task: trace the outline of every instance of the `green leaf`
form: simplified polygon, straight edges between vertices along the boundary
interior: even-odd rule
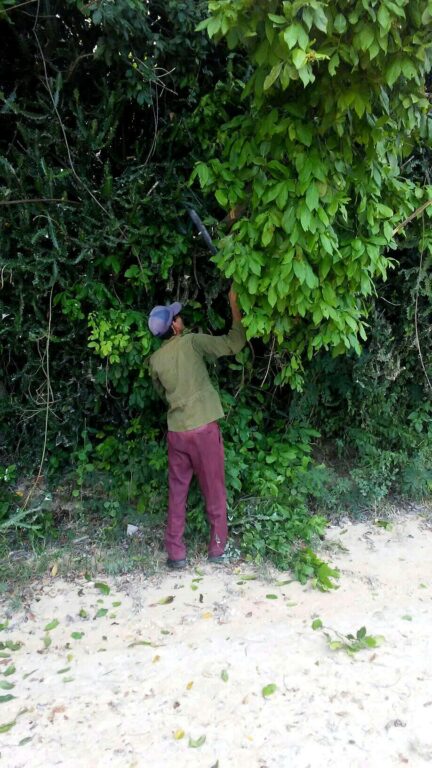
[[[266,597],[267,599],[274,600],[278,599],[278,596],[270,593],[271,594],[267,594]]]
[[[110,588],[106,583],[100,582],[95,582],[94,586],[97,589],[103,594],[106,595],[110,594]]]
[[[6,703],[16,698],[14,695],[10,694],[8,694],[0,696],[0,703]]]
[[[323,627],[323,624],[321,619],[317,618],[318,619],[314,619],[311,626],[313,630],[317,630]]]
[[[221,679],[225,682],[227,682],[229,678],[229,676],[227,670],[223,669],[221,673]]]
[[[325,33],[327,30],[328,20],[326,14],[321,6],[317,6],[313,11],[314,21],[315,26],[321,31]]]
[[[295,48],[292,53],[292,58],[294,66],[299,70],[303,67],[307,59],[306,54],[303,50],[299,48]]]
[[[206,741],[206,737],[204,734],[197,739],[195,740],[189,737],[189,741],[188,746],[192,748],[198,748],[202,746],[205,742]]]
[[[108,609],[104,608],[100,608],[97,612],[96,611],[95,618],[105,617],[108,612]]]
[[[71,637],[74,639],[79,640],[83,637],[85,633],[83,632],[79,632],[75,631],[71,633]]]
[[[356,635],[357,639],[361,640],[362,639],[366,636],[366,627],[362,626],[357,632]]]
[[[13,665],[9,665],[11,666],[7,667],[3,674],[5,675],[3,676],[9,676],[15,673],[16,671],[16,667]]]
[[[293,267],[294,273],[301,284],[305,281],[306,273],[306,269],[305,264],[302,260],[294,259],[293,263]]]
[[[226,208],[228,204],[228,199],[226,194],[222,189],[218,189],[217,191],[216,189],[215,196],[217,201],[222,208]]]
[[[388,86],[392,87],[401,74],[401,62],[397,59],[393,59],[393,60],[386,69],[385,75]]]
[[[270,684],[266,685],[262,690],[262,695],[265,699],[266,698],[274,694],[277,689],[277,685],[273,683]]]
[[[9,731],[13,727],[16,725],[16,720],[13,721],[2,725],[0,725],[0,733],[5,733]]]
[[[412,616],[407,614],[402,616],[402,619],[408,621],[412,621]]]
[[[334,24],[334,29],[340,34],[342,34],[347,28],[347,22],[344,16],[340,13],[335,17]]]
[[[264,81],[263,87],[264,91],[268,90],[273,84],[279,76],[284,62],[280,62],[272,67],[271,71],[267,76]]]
[[[271,307],[275,306],[277,302],[277,296],[275,288],[271,285],[268,291],[268,300]]]
[[[6,622],[0,624],[0,631],[4,630],[8,627],[9,623],[9,622],[7,619]]]
[[[381,3],[378,12],[377,17],[378,23],[385,31],[389,30],[391,24],[391,20],[389,12],[384,3]]]
[[[283,35],[285,41],[290,50],[298,43],[299,48],[305,49],[308,45],[309,41],[309,37],[304,28],[299,22],[296,22],[284,30]]]
[[[174,596],[169,595],[169,596],[162,598],[157,602],[157,605],[164,605],[171,604],[174,600]]]
[[[365,26],[358,34],[355,38],[359,45],[362,50],[368,50],[374,41],[375,37],[373,29],[369,26]]]
[[[0,689],[5,690],[10,690],[15,687],[14,683],[10,683],[9,681],[4,680],[0,680]]]
[[[312,182],[309,186],[306,193],[306,204],[311,212],[319,207],[319,192],[316,184]]]
[[[59,621],[56,619],[54,619],[45,626],[45,631],[49,631],[54,629],[59,625]]]

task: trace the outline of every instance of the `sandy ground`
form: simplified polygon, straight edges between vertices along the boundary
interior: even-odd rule
[[[15,695],[14,699],[0,703],[0,725],[15,723],[7,732],[0,733],[0,767],[7,768],[61,766],[65,768],[267,768],[423,766],[432,761],[432,695],[431,598],[432,529],[426,519],[404,516],[388,530],[364,524],[330,528],[328,539],[334,544],[323,556],[341,570],[340,588],[327,594],[286,580],[290,577],[279,572],[258,573],[246,565],[221,569],[207,564],[180,574],[163,573],[149,580],[140,575],[109,581],[110,594],[103,594],[93,583],[83,580],[70,583],[55,577],[33,585],[30,606],[10,618],[8,627],[0,632],[0,642],[19,641],[24,645],[0,660],[0,670],[16,669],[0,679],[15,686],[0,690],[0,696]],[[317,615],[327,625],[343,633],[354,633],[364,625],[369,633],[386,637],[380,648],[360,651],[355,657],[330,649],[322,630],[313,631],[310,624]],[[266,698],[263,687],[273,684],[278,688]],[[1,608],[0,625],[5,619],[5,606]],[[57,627],[44,631],[56,619]],[[52,643],[45,647],[46,635]]]

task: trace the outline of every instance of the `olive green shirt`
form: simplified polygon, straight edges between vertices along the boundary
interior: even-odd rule
[[[187,333],[173,337],[164,343],[151,357],[149,363],[150,373],[156,389],[167,401],[169,406],[167,418],[169,430],[174,432],[190,430],[222,418],[224,414],[218,393],[210,380],[204,358],[214,359],[226,355],[235,355],[244,347],[246,338],[241,322],[234,322],[227,335],[215,336],[199,333]]]

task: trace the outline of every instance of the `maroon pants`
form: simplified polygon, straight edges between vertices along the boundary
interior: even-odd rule
[[[204,498],[210,529],[209,556],[218,556],[224,552],[227,536],[226,495],[224,472],[224,456],[223,443],[218,422],[211,423],[185,432],[168,432],[168,455],[169,489],[168,518],[165,539],[165,544],[169,559],[177,560],[184,559],[186,555],[185,545],[183,539],[188,491],[193,475],[196,475]]]

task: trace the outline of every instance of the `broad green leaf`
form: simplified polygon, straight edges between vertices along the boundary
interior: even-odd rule
[[[106,583],[100,582],[95,582],[94,586],[97,589],[103,594],[106,595],[110,594],[110,588]]]
[[[267,76],[264,81],[263,87],[264,91],[268,90],[274,83],[279,76],[283,65],[283,61],[273,66],[270,72]]]
[[[292,53],[292,59],[294,65],[298,70],[302,68],[306,62],[307,58],[306,59],[306,54],[303,50],[299,48],[295,48]]]
[[[174,600],[174,596],[170,596],[172,595],[165,597],[160,599],[157,603],[157,605],[164,605],[171,604]]]
[[[7,619],[4,623],[0,623],[0,631],[6,630],[5,629],[8,627],[9,623]]]
[[[71,633],[71,637],[74,639],[79,640],[83,637],[85,633],[83,632],[79,632],[75,631]]]
[[[16,672],[16,668],[14,665],[10,665],[10,666],[6,668],[3,674],[5,675],[3,676],[9,676],[15,673]]]
[[[229,676],[227,670],[223,669],[221,673],[221,679],[225,682],[227,682],[229,678]]]
[[[13,727],[16,725],[16,720],[13,721],[2,725],[0,725],[0,733],[5,733],[9,731]]]
[[[310,211],[315,210],[319,205],[319,192],[316,184],[312,182],[309,186],[306,193],[306,203]]]
[[[95,615],[95,618],[98,618],[106,616],[108,612],[108,609],[104,608],[99,608]]]
[[[293,267],[294,273],[298,279],[300,283],[303,283],[305,279],[306,275],[306,271],[305,264],[302,260],[295,259],[293,262]]]
[[[4,680],[0,680],[0,689],[5,690],[10,690],[15,687],[14,683],[10,683],[9,681]]]
[[[322,623],[321,619],[317,618],[318,619],[314,619],[311,626],[314,631],[323,627],[323,623]]]
[[[265,699],[273,694],[274,694],[277,689],[277,685],[273,683],[270,684],[266,685],[262,690],[262,695]]]
[[[5,694],[7,695],[1,695],[0,698],[0,703],[6,703],[16,698],[14,695],[10,694]]]
[[[45,631],[49,631],[54,629],[59,625],[59,621],[56,619],[54,619],[45,626]]]
[[[318,4],[313,11],[314,24],[320,31],[325,32],[327,31],[328,20],[323,8]]]
[[[217,191],[216,189],[215,196],[217,201],[222,208],[226,208],[228,204],[228,199],[226,194],[222,189],[218,189]]]
[[[205,735],[201,735],[198,739],[195,739],[189,738],[189,741],[188,746],[192,748],[198,748],[202,746],[205,742],[206,741],[206,737]]]
[[[266,598],[269,599],[274,600],[278,599],[278,596],[270,593],[271,594],[266,594]]]
[[[391,20],[389,12],[386,6],[382,2],[378,11],[377,17],[378,23],[386,32],[390,28]]]
[[[297,41],[297,29],[295,24],[291,25],[291,26],[284,30],[283,35],[285,41],[289,49],[292,49],[296,45]]]
[[[271,307],[275,307],[277,300],[277,296],[275,288],[271,285],[268,292],[268,300]]]
[[[347,26],[347,22],[344,16],[340,13],[338,13],[335,18],[334,23],[333,25],[335,30],[340,34],[341,34],[346,31]]]

